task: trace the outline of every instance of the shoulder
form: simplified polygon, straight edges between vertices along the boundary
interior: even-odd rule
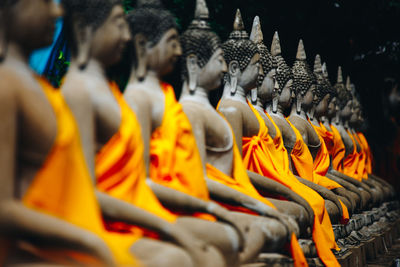
[[[238,117],[238,116],[242,117],[243,110],[242,108],[242,104],[232,100],[228,99],[223,99],[225,100],[221,100],[220,107],[219,105],[218,111],[225,115],[223,116],[230,117]]]

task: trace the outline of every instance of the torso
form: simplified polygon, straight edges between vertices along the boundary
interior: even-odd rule
[[[319,137],[310,123],[304,119],[299,116],[293,115],[292,114],[289,119],[292,124],[298,129],[302,136],[304,141],[307,145],[314,159],[315,159],[316,156],[319,150],[321,145]]]
[[[271,113],[268,114],[273,118],[276,125],[277,125],[281,132],[284,143],[285,146],[289,154],[290,154],[296,142],[296,136],[293,130],[285,118],[271,112]]]
[[[17,116],[16,163],[15,197],[22,198],[45,161],[55,141],[57,133],[57,123],[54,111],[42,89],[30,70],[28,66],[8,65],[5,62],[0,69],[0,76],[3,84],[13,85],[1,90],[9,90],[16,103],[15,111]]]
[[[192,117],[197,117],[195,122],[192,120],[193,123],[202,123],[204,131],[205,139],[206,162],[212,165],[227,175],[231,175],[233,166],[233,143],[234,141],[231,128],[227,121],[210,105],[206,105],[192,100],[186,100],[181,103],[185,106],[185,112],[190,112]]]
[[[344,127],[340,124],[334,123],[333,125],[336,127],[339,132],[343,142],[344,143],[346,152],[345,157],[346,157],[354,151],[354,146],[353,142],[351,138]]]

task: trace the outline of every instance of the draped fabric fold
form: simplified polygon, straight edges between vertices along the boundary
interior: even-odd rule
[[[320,140],[321,146],[315,159],[314,160],[314,176],[318,176],[319,185],[323,186],[328,189],[333,190],[331,189],[341,188],[342,186],[336,182],[330,179],[325,176],[328,171],[331,164],[329,152],[325,142],[326,139],[330,147],[333,147],[333,139],[332,141],[333,136],[327,131],[327,129],[320,124],[320,126],[316,126],[311,124],[318,135]],[[340,204],[341,204],[342,210],[341,223],[346,224],[349,220],[349,215],[347,206],[345,206],[343,202],[339,200]]]
[[[161,83],[161,87],[165,97],[164,116],[161,125],[153,132],[150,142],[150,178],[155,182],[165,186],[206,201],[210,200],[205,178],[205,173],[194,135],[192,129],[190,122],[183,110],[181,105],[176,99],[172,86],[166,83]],[[208,220],[215,221],[214,217],[208,214],[200,213],[194,213],[193,216]]]
[[[103,239],[113,254],[117,264],[128,265],[135,264],[135,260],[129,252],[129,247],[142,236],[138,234],[119,234],[108,232],[104,226],[100,208],[95,195],[95,189],[90,177],[81,146],[78,128],[72,114],[64,100],[60,91],[53,88],[41,78],[40,83],[54,111],[57,121],[57,135],[56,140],[42,167],[38,172],[23,198],[23,203],[30,208],[61,219],[91,232]],[[88,265],[95,264],[95,260],[85,255],[80,255],[76,252],[61,251],[49,248],[39,253],[43,257],[62,264],[71,264],[71,258]]]
[[[267,133],[268,129],[256,110],[252,110],[258,118],[260,123],[260,130],[256,142],[243,138],[243,154],[245,166],[250,170],[274,180],[289,188],[306,200],[314,211],[315,217],[313,227],[313,239],[316,245],[317,251],[320,258],[327,266],[338,266],[336,259],[330,249],[338,249],[335,240],[330,219],[325,207],[324,200],[318,193],[303,184],[294,176],[289,167],[289,156],[283,142],[281,131],[269,114],[265,113],[273,124],[276,130],[276,135],[273,140]],[[259,139],[263,141],[258,142]]]
[[[334,125],[330,125],[331,129],[332,129],[333,139],[333,146],[332,150],[330,154],[332,158],[332,168],[340,172],[343,172],[343,162],[345,155],[345,146],[338,130]]]
[[[176,221],[176,216],[163,207],[146,182],[146,175],[144,159],[144,147],[140,125],[135,114],[126,102],[116,83],[111,83],[110,88],[120,108],[121,117],[120,128],[114,135],[102,148],[96,155],[95,165],[95,169],[97,180],[97,188],[101,191],[105,192],[111,196],[127,202],[160,217],[165,220],[172,222]],[[109,229],[120,232],[130,231],[135,232],[142,231],[137,227],[120,222],[116,222],[107,220],[107,225]]]
[[[348,130],[347,132],[352,141],[353,145],[353,151],[343,159],[343,172],[344,174],[353,178],[361,182],[362,181],[362,177],[358,175],[357,170],[358,172],[358,166],[360,157],[357,151],[357,146],[353,136],[352,135]]]
[[[371,150],[367,140],[365,136],[362,132],[357,132],[357,134],[361,143],[366,154],[366,162],[365,167],[367,174],[371,174],[372,172],[372,168],[373,158]]]

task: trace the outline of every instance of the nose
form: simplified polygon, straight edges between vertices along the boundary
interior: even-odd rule
[[[63,16],[64,12],[64,11],[61,5],[53,1],[51,3],[51,12],[54,19],[56,19],[62,16]]]
[[[181,56],[182,54],[182,49],[181,45],[179,41],[177,41],[177,46],[176,44],[175,50],[174,52],[175,56]]]
[[[261,63],[259,66],[259,75],[264,75],[264,73]]]
[[[292,89],[291,91],[291,97],[294,99],[296,96],[294,91]]]
[[[126,42],[131,41],[132,37],[129,29],[128,23],[126,22],[123,29],[123,40]]]
[[[313,101],[317,101],[318,99],[317,94],[313,93],[314,96]]]
[[[225,60],[223,58],[222,61],[222,72],[225,73],[228,71],[228,68]]]
[[[275,90],[279,90],[279,84],[277,80],[275,78],[274,88]]]

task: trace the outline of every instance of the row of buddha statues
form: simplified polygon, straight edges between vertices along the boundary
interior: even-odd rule
[[[290,68],[282,55],[279,36],[275,32],[270,50],[264,43],[260,20],[256,16],[250,35],[246,32],[240,11],[235,14],[233,30],[224,44],[209,26],[209,13],[205,0],[197,0],[194,18],[187,30],[179,35],[175,17],[157,0],[138,0],[135,9],[126,14],[120,0],[61,0],[60,6],[50,0],[0,0],[0,167],[1,171],[0,202],[0,263],[6,266],[22,264],[47,264],[76,266],[211,266],[242,266],[259,261],[307,267],[312,260],[326,266],[339,266],[338,257],[352,245],[382,230],[398,217],[394,187],[372,173],[372,155],[366,138],[358,130],[363,121],[362,108],[350,81],[344,82],[340,66],[335,86],[330,83],[326,65],[316,55],[313,71],[308,64],[303,43],[300,39],[295,62]],[[55,19],[61,17],[71,56],[71,62],[60,89],[55,89],[43,78],[35,75],[28,62],[31,52],[52,43]],[[106,73],[122,59],[125,49],[129,49],[130,77],[123,94]],[[161,79],[173,71],[176,62],[182,64],[183,92],[178,102],[173,88]],[[209,102],[209,93],[223,85],[223,94],[216,110]]]

